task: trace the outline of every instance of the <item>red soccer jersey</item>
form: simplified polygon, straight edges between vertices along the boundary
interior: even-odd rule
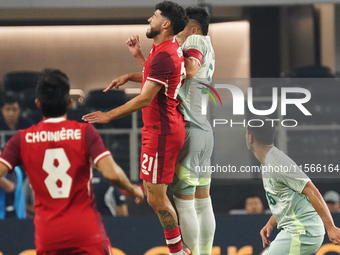
[[[185,125],[182,114],[177,109],[179,102],[177,98],[179,90],[182,85],[182,81],[185,77],[184,59],[182,51],[176,39],[172,39],[164,42],[158,45],[153,45],[143,70],[143,77],[142,88],[147,80],[158,84],[162,86],[160,90],[156,95],[149,106],[142,109],[144,127],[151,133],[164,135],[171,134],[176,132]]]
[[[106,239],[106,235],[100,216],[95,207],[91,183],[91,169],[90,156],[95,164],[102,158],[110,154],[104,145],[98,133],[92,125],[58,118],[44,119],[38,124],[18,132],[8,142],[0,158],[0,162],[4,163],[10,170],[17,165],[23,164],[29,178],[34,193],[36,214],[34,219],[36,244],[37,250],[54,250],[72,247],[91,245]]]

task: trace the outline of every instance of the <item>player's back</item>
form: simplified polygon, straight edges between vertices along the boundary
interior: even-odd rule
[[[102,240],[100,233],[101,226],[101,218],[94,207],[92,189],[90,181],[91,177],[90,154],[88,150],[89,146],[87,138],[93,127],[89,125],[63,119],[64,118],[53,118],[47,119],[28,129],[20,131],[21,135],[20,157],[30,180],[35,197],[35,205],[36,213],[35,217],[36,235],[36,245],[42,249],[58,249],[66,247],[81,245],[90,245],[98,242]]]

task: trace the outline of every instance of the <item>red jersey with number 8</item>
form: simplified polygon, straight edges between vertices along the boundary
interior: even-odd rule
[[[100,216],[95,207],[94,197],[92,192],[91,179],[92,174],[90,156],[95,164],[102,158],[111,154],[105,147],[99,134],[91,124],[70,121],[63,118],[50,118],[42,121],[38,124],[27,129],[21,130],[9,140],[0,158],[0,162],[6,165],[11,170],[17,165],[23,164],[29,178],[34,193],[36,214],[34,219],[36,244],[37,250],[56,250],[70,247],[85,246],[101,242],[107,238]]]
[[[185,77],[185,71],[183,53],[176,39],[166,41],[157,45],[153,45],[150,53],[145,64],[144,63],[142,89],[146,81],[150,81],[162,86],[160,90],[153,99],[149,106],[142,109],[144,127],[151,133],[162,135],[167,135],[175,133],[184,127],[185,123],[182,114],[178,111],[177,107],[179,103],[178,99],[177,99],[180,87],[183,85],[183,80]]]

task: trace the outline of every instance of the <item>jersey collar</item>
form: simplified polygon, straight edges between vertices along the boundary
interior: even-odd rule
[[[58,117],[54,118],[47,118],[42,121],[45,123],[58,123],[66,120],[66,118],[62,117]]]

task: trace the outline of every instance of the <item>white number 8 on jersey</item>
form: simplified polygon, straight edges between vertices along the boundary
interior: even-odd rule
[[[69,197],[70,192],[72,183],[72,179],[67,173],[71,165],[63,148],[57,148],[55,149],[47,149],[45,153],[43,165],[42,169],[49,174],[44,182],[50,194],[53,199],[65,198]]]

